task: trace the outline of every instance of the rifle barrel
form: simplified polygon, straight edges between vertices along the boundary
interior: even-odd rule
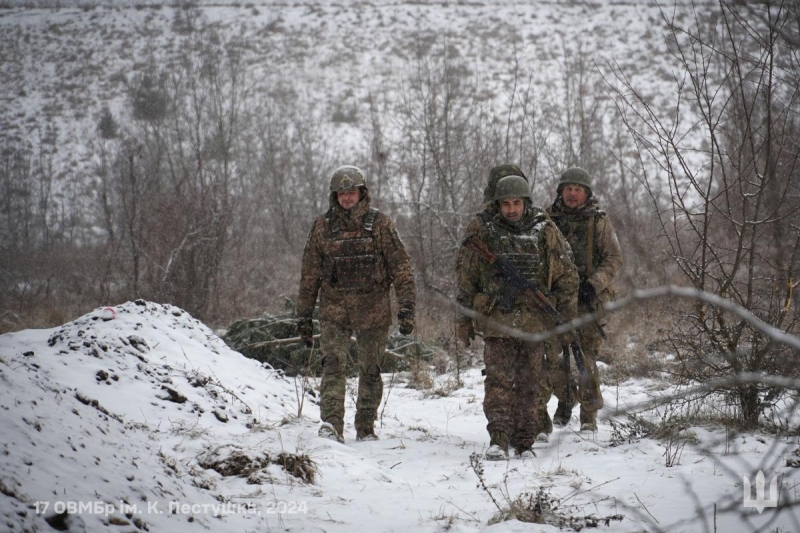
[[[301,337],[294,337],[290,338],[278,339],[254,343],[243,346],[242,349],[256,348],[261,347],[297,344],[301,343],[302,339]],[[405,358],[404,355],[385,348],[385,353],[393,357],[401,359]],[[313,339],[319,339],[321,335],[317,334],[313,335]],[[354,342],[356,338],[351,336],[350,340]]]

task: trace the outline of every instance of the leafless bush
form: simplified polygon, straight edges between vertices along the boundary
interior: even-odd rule
[[[610,69],[614,76],[618,104],[641,155],[656,165],[668,179],[670,196],[662,197],[654,187],[655,177],[644,163],[633,173],[650,195],[661,228],[660,235],[685,282],[698,289],[713,292],[753,312],[765,322],[786,332],[798,331],[797,296],[793,291],[800,266],[800,232],[794,221],[800,209],[796,171],[800,153],[794,141],[799,127],[792,109],[800,92],[795,63],[778,67],[784,54],[796,54],[798,41],[788,37],[780,30],[798,16],[783,5],[759,22],[756,10],[730,2],[720,2],[719,10],[707,19],[696,18],[693,26],[684,27],[664,13],[671,50],[683,75],[676,79],[675,101],[690,106],[702,122],[689,124],[677,105],[673,114],[661,113],[633,86],[616,66]],[[691,383],[747,372],[765,372],[773,375],[798,376],[795,356],[787,346],[777,345],[742,319],[697,300],[693,307],[674,307],[675,324],[669,335],[670,347],[680,360],[682,376]],[[784,388],[739,383],[723,390],[738,402],[742,425],[754,426],[763,412],[781,398]],[[708,35],[722,35],[718,43]],[[695,149],[701,140],[704,150]]]
[[[525,492],[513,497],[506,491],[500,490],[500,498],[496,497],[485,481],[483,462],[479,454],[473,452],[470,456],[470,466],[479,480],[478,486],[487,494],[497,509],[497,513],[489,520],[489,525],[510,520],[516,520],[523,522],[553,525],[560,528],[570,528],[578,532],[585,527],[595,528],[602,524],[607,526],[613,521],[623,521],[623,516],[618,514],[599,517],[593,514],[586,514],[581,506],[567,504],[572,495],[560,499],[554,496],[542,486],[535,493]]]
[[[120,139],[109,135],[96,148],[96,176],[102,211],[96,215],[106,231],[108,276],[114,280],[119,298],[142,297],[177,304],[199,317],[213,322],[227,317],[261,313],[279,295],[291,296],[286,287],[295,286],[300,252],[297,243],[302,242],[312,217],[325,210],[325,159],[328,151],[316,126],[319,117],[291,92],[277,89],[266,98],[254,94],[246,63],[247,47],[235,39],[226,41],[212,30],[191,31],[176,60],[158,64],[153,62],[130,83],[132,123],[123,124]],[[264,262],[269,256],[286,258],[281,262]]]

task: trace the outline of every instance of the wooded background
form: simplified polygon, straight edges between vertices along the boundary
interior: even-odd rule
[[[452,346],[452,312],[439,297],[453,294],[454,257],[468,219],[479,210],[489,168],[500,163],[518,163],[530,180],[536,204],[552,203],[559,172],[572,165],[585,167],[595,179],[594,191],[613,222],[625,253],[625,268],[617,283],[621,292],[673,283],[716,294],[741,306],[781,331],[797,333],[798,273],[800,266],[800,187],[797,98],[800,87],[800,13],[797,1],[748,4],[724,1],[662,14],[652,38],[665,41],[671,62],[657,95],[632,81],[630,70],[613,61],[597,63],[581,41],[552,42],[560,66],[555,80],[542,90],[523,53],[510,40],[502,98],[487,99],[481,73],[470,70],[470,57],[454,52],[446,37],[414,43],[402,86],[370,91],[367,98],[317,106],[291,79],[267,84],[250,66],[255,53],[248,43],[211,25],[198,2],[185,2],[174,12],[174,52],[142,58],[138,69],[121,79],[126,90],[123,109],[104,108],[90,137],[83,139],[88,164],[64,168],[60,145],[44,131],[35,139],[6,135],[0,156],[0,332],[58,325],[96,307],[138,298],[175,304],[218,329],[240,318],[282,309],[296,294],[302,250],[311,221],[327,209],[329,175],[342,163],[364,168],[375,205],[394,218],[413,260],[419,293],[418,336]],[[607,351],[621,353],[660,349],[676,356],[681,379],[692,380],[751,372],[797,376],[797,353],[775,343],[737,317],[704,302],[653,301],[612,316]],[[743,421],[751,424],[784,393],[776,387],[738,384],[729,391]],[[12,67],[14,50],[6,47],[4,68]],[[346,129],[362,132],[360,137],[341,137]],[[24,54],[25,36],[13,41]]]

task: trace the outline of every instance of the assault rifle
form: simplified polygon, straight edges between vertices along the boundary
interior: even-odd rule
[[[607,340],[607,335],[605,331],[604,326],[597,321],[594,321],[595,324],[602,339]],[[592,302],[585,304],[590,312],[596,314],[597,312],[597,308],[593,300]]]
[[[505,258],[496,256],[488,248],[475,234],[468,234],[461,243],[475,252],[483,259],[494,267],[505,281],[506,290],[501,297],[501,305],[506,304],[509,308],[516,295],[521,292],[535,303],[558,327],[566,323],[545,294],[531,281],[519,274],[515,267]],[[577,334],[573,334],[570,344],[562,344],[563,356],[562,362],[568,377],[570,368],[570,350],[574,358],[580,375],[581,394],[586,394],[589,389],[589,380],[583,354]],[[568,387],[571,401],[572,389]]]

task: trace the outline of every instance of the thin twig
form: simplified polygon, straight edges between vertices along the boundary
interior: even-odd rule
[[[460,511],[465,514],[469,516],[473,521],[478,522],[482,522],[476,517],[472,514],[466,511],[461,507],[452,502],[452,500],[445,498],[445,502],[446,501]]]
[[[571,494],[570,494],[559,500],[559,505],[579,495],[589,492],[620,479],[619,477],[612,479],[584,490],[579,490],[575,491]]]
[[[640,499],[636,493],[634,491],[634,496],[635,496],[637,500],[647,513],[656,523],[660,523],[650,512],[647,507]]]

